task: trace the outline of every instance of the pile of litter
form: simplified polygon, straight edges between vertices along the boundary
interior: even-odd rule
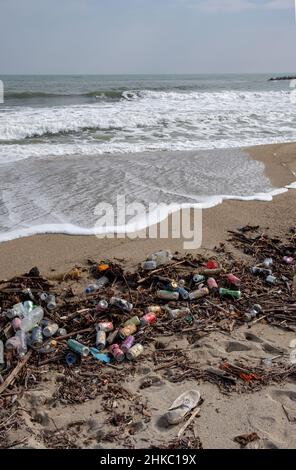
[[[200,369],[198,363],[189,362],[185,350],[168,348],[158,338],[175,335],[186,335],[190,345],[203,335],[219,330],[230,332],[244,323],[253,324],[261,320],[279,328],[296,331],[296,278],[295,274],[296,256],[296,232],[292,228],[283,243],[280,238],[271,238],[258,227],[246,226],[235,232],[229,232],[232,245],[249,256],[248,261],[243,261],[221,244],[211,259],[190,255],[182,257],[166,249],[152,254],[133,272],[124,272],[123,265],[105,260],[90,262],[86,280],[81,269],[76,267],[64,275],[51,276],[46,279],[40,275],[38,268],[32,268],[29,273],[0,283],[0,405],[5,408],[22,387],[34,387],[38,381],[38,372],[46,368],[66,371],[64,379],[54,399],[67,403],[79,403],[96,397],[99,392],[94,377],[107,385],[106,399],[123,391],[115,385],[122,382],[127,374],[133,374],[141,362],[148,358],[154,362],[155,370],[174,368],[174,374],[167,377],[171,382],[180,382],[186,379],[200,379],[215,383],[226,392],[240,387],[241,391],[254,390],[273,381],[282,381],[296,374],[296,366],[292,364],[264,364],[250,370],[240,365],[222,361],[219,368]],[[75,293],[73,286],[84,284],[82,294]],[[80,374],[73,379],[73,370],[80,367]],[[148,381],[142,383],[141,388],[152,386]],[[113,373],[110,379],[110,367]]]

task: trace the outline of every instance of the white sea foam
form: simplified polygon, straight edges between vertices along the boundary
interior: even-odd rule
[[[0,162],[12,161],[31,157],[53,155],[57,156],[81,154],[86,155],[99,155],[105,153],[133,153],[149,150],[187,150],[209,148],[222,148],[289,141],[296,140],[296,119],[291,107],[289,91],[269,91],[253,92],[249,91],[193,92],[184,93],[152,91],[145,90],[137,93],[125,92],[128,98],[115,102],[102,102],[90,104],[54,107],[32,107],[12,108],[0,116]]]

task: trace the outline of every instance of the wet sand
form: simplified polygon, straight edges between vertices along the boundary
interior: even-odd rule
[[[184,236],[177,239],[168,238],[140,239],[123,238],[119,239],[101,239],[91,236],[74,236],[53,234],[55,235],[38,235],[6,242],[0,244],[0,279],[8,278],[20,273],[28,271],[32,266],[38,266],[42,273],[47,273],[53,270],[60,272],[66,271],[76,264],[84,264],[88,258],[95,259],[104,259],[125,258],[130,268],[144,259],[147,254],[160,248],[170,248],[181,252],[190,250],[184,250]],[[278,233],[283,233],[290,227],[296,223],[296,193],[294,188],[285,193],[275,196],[271,202],[226,200],[220,205],[202,211],[202,249],[210,249],[227,239],[227,231],[248,224],[259,225],[264,229],[269,229]],[[251,158],[264,162],[266,174],[276,188],[282,187],[296,181],[296,144],[286,144],[258,146],[248,149]]]

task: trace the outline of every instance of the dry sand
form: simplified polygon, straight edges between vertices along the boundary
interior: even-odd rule
[[[141,401],[146,403],[151,413],[151,421],[147,423],[140,417],[137,432],[128,439],[135,448],[162,445],[176,437],[182,424],[168,429],[161,426],[160,418],[181,392],[194,388],[200,390],[204,402],[200,406],[199,416],[195,418],[194,426],[204,448],[239,448],[238,444],[233,441],[234,436],[256,432],[261,438],[248,446],[257,448],[296,448],[296,390],[295,381],[287,381],[283,386],[269,386],[253,393],[224,395],[214,384],[186,380],[176,385],[167,380],[170,370],[154,371],[153,364],[143,358],[142,369],[136,376],[128,376],[121,385]],[[7,278],[26,271],[36,264],[44,274],[54,269],[61,273],[76,264],[85,264],[86,259],[126,258],[130,267],[144,258],[150,251],[164,247],[182,251],[182,240],[99,240],[93,237],[42,235],[0,244],[0,278]],[[116,431],[116,426],[104,424],[107,416],[101,405],[102,396],[79,405],[50,404],[50,398],[59,385],[53,372],[37,391],[26,391],[19,401],[27,425],[9,433],[10,442],[27,437],[24,446],[46,447],[46,443],[42,438],[42,430],[47,429],[61,433],[61,442],[65,442],[63,431],[81,447],[115,447],[123,445],[113,442],[105,442],[103,436],[108,431]],[[250,327],[244,326],[230,333],[214,332],[189,345],[186,339],[181,335],[158,339],[167,343],[170,348],[186,348],[192,360],[198,361],[201,367],[216,366],[225,357],[230,362],[238,358],[249,365],[258,365],[260,359],[272,355],[281,354],[288,362],[290,352],[289,345],[296,333],[284,331],[267,325],[262,322]],[[278,234],[285,233],[296,221],[296,190],[291,190],[274,198],[272,202],[255,202],[227,201],[221,205],[203,212],[203,250],[209,251],[216,245],[227,238],[227,231],[249,223]],[[296,180],[296,144],[285,144],[250,148],[250,156],[264,162],[267,174],[275,186],[281,187]],[[116,412],[128,411],[130,404],[129,400],[115,399],[114,405]],[[156,384],[143,390],[139,388],[143,380],[149,378]]]

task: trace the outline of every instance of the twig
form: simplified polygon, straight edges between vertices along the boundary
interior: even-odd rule
[[[23,359],[19,362],[15,368],[11,373],[6,379],[0,387],[0,396],[6,388],[10,385],[17,376],[21,370],[28,361],[30,358],[32,354],[32,350],[30,350]]]
[[[178,439],[180,439],[184,433],[187,428],[191,423],[199,412],[200,410],[200,408],[196,408],[196,409],[192,414],[191,416],[178,432]]]

